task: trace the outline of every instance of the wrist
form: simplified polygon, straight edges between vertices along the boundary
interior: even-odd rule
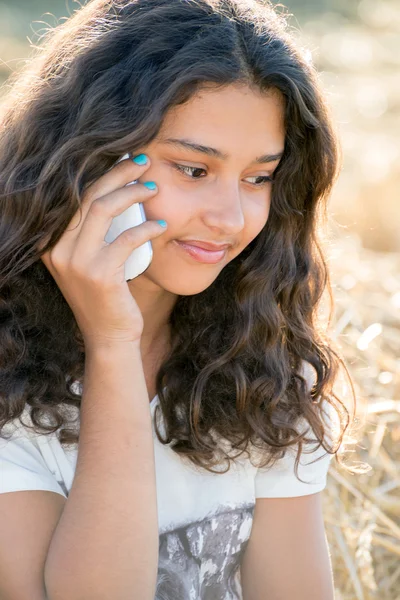
[[[141,343],[140,339],[136,340],[127,340],[95,339],[85,340],[85,354],[87,355],[106,354],[123,353],[135,351],[134,352],[140,351],[141,347]]]

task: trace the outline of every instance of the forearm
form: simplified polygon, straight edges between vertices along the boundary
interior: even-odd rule
[[[158,555],[158,525],[154,453],[149,402],[139,345],[118,344],[108,348],[87,350],[82,401],[79,446],[75,477],[63,512],[51,542],[45,569],[46,586],[50,600],[130,600],[134,598],[153,600],[156,586]]]

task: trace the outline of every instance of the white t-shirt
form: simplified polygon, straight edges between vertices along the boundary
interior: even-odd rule
[[[270,468],[256,469],[247,458],[240,457],[225,474],[215,474],[183,461],[173,450],[159,442],[154,430],[154,412],[158,399],[156,395],[150,404],[153,426],[159,529],[159,551],[158,582],[155,600],[238,600],[242,598],[240,579],[240,562],[250,535],[256,499],[301,496],[319,492],[325,488],[327,471],[332,457],[321,448],[312,454],[304,454],[299,465],[299,476],[308,483],[299,482],[294,472],[295,449],[291,448],[284,458]],[[14,432],[10,440],[0,439],[0,493],[28,490],[51,490],[67,498],[73,482],[77,459],[77,447],[63,449],[55,433],[49,436],[37,434],[19,424],[13,423],[6,426],[5,430]],[[23,420],[30,423],[29,414],[25,409]],[[318,456],[325,456],[320,461],[310,464]],[[79,422],[79,410],[76,414]]]

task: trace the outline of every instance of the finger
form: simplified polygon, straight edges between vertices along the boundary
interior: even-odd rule
[[[122,160],[115,165],[106,173],[94,182],[86,191],[82,200],[82,204],[68,224],[56,246],[41,256],[42,260],[50,271],[52,264],[52,260],[57,254],[57,260],[63,262],[67,260],[72,251],[74,244],[78,237],[92,203],[99,197],[106,195],[120,188],[125,189],[124,187],[141,176],[146,171],[150,164],[150,160],[147,156],[147,161],[145,165],[139,165],[133,162],[130,158]],[[133,186],[128,186],[126,189],[130,190]]]
[[[135,163],[131,157],[119,161],[109,170],[88,187],[85,194],[86,198],[84,203],[88,202],[90,204],[93,199],[99,198],[112,192],[118,188],[124,186],[140,177],[149,167],[151,163],[150,158],[146,155],[147,160],[146,164],[142,165]]]
[[[97,199],[107,195],[141,177],[150,165],[150,160],[147,156],[147,163],[144,165],[138,165],[129,158],[119,162],[87,188],[82,201],[81,207],[75,214],[69,223],[65,231],[66,238],[71,239],[76,239],[93,202]]]
[[[151,220],[143,223],[133,228],[128,229],[119,235],[113,242],[102,249],[101,264],[106,270],[107,266],[114,271],[123,265],[134,250],[146,242],[161,235],[167,228],[162,226],[158,221]]]
[[[135,185],[119,189],[108,195],[97,199],[93,201],[84,222],[81,227],[77,238],[74,242],[74,247],[73,252],[79,256],[92,257],[102,248],[106,246],[105,238],[114,217],[118,216],[135,203],[142,202],[155,195],[158,190],[151,190],[142,184]]]

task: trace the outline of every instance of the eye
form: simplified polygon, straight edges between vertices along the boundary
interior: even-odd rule
[[[193,179],[199,179],[203,177],[193,177],[188,175],[187,171],[191,172],[192,171],[201,171],[205,172],[205,169],[177,164],[178,163],[173,163],[175,169]],[[262,180],[252,184],[256,186],[256,187],[260,187],[265,184],[273,181],[273,176],[255,176],[249,178],[251,179]]]
[[[186,175],[190,178],[194,179],[198,179],[202,177],[189,177],[191,176],[187,174],[187,170],[192,171],[205,171],[204,169],[196,167],[187,166],[174,163],[174,168],[175,168],[180,172],[181,172]]]
[[[261,183],[255,183],[256,186],[260,187],[265,184],[273,181],[273,177],[269,176],[255,176],[249,178],[254,179],[262,180]]]

